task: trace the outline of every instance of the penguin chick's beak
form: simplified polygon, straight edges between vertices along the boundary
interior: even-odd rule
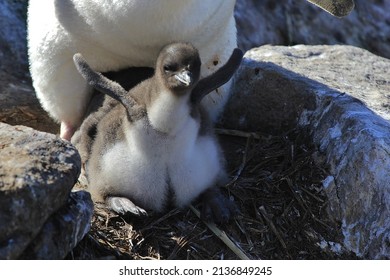
[[[193,81],[191,72],[187,70],[184,70],[179,73],[174,75],[177,80],[181,83],[186,86],[189,86]]]

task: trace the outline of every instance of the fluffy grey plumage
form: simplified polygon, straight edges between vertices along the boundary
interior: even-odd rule
[[[162,211],[170,200],[177,207],[185,206],[202,193],[211,194],[216,192],[208,190],[224,179],[223,156],[213,132],[211,123],[200,102],[206,95],[222,85],[230,79],[239,65],[242,58],[242,52],[236,49],[226,64],[209,77],[200,80],[200,71],[201,63],[198,52],[190,43],[174,43],[163,48],[157,60],[155,74],[150,78],[140,83],[128,92],[117,83],[92,70],[79,53],[74,56],[76,67],[91,86],[117,100],[107,99],[101,108],[87,117],[72,141],[80,151],[89,182],[89,189],[95,201],[105,201],[115,212],[124,213],[144,214],[146,210]],[[227,219],[232,209],[226,205],[226,209],[220,210],[223,204],[219,198],[217,203],[208,195],[204,195],[208,204],[204,213],[218,221]]]

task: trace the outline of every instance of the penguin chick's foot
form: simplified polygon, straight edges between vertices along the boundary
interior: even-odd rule
[[[200,198],[202,203],[201,219],[208,221],[212,221],[218,224],[226,223],[240,212],[234,202],[230,200],[221,192],[220,188],[214,187],[208,189],[202,194]]]
[[[147,212],[142,208],[135,205],[132,201],[127,198],[123,197],[107,197],[106,200],[106,205],[112,210],[121,215],[128,214],[130,214],[138,216],[147,216]]]
[[[66,122],[61,122],[60,131],[60,136],[62,139],[70,141],[70,140],[77,129],[73,127],[73,126]]]

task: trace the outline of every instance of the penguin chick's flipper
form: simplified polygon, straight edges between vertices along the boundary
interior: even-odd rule
[[[123,87],[117,83],[107,78],[100,73],[93,70],[92,69],[80,53],[78,53],[73,56],[74,63],[76,67],[79,72],[84,78],[88,83],[89,85],[93,87],[97,90],[103,93],[108,95],[118,101],[122,103],[128,111],[137,104],[133,98],[129,96],[127,91]]]
[[[240,212],[234,202],[228,199],[221,191],[219,187],[213,187],[206,190],[200,197],[202,205],[201,214],[201,219],[208,221],[212,221],[218,224],[222,224],[226,223]]]
[[[147,211],[142,208],[135,205],[132,201],[127,198],[123,197],[117,197],[111,196],[106,198],[106,205],[112,210],[121,215],[130,214],[138,216],[147,216]]]
[[[352,0],[306,0],[309,2],[321,8],[331,14],[337,17],[342,17],[347,15],[353,10],[354,6],[354,1]]]
[[[191,94],[191,100],[193,104],[198,104],[203,98],[205,96],[211,92],[224,84],[228,82],[240,65],[241,61],[243,57],[243,53],[240,49],[236,48],[233,52],[228,61],[224,65],[211,75],[204,78],[200,80],[193,90]]]

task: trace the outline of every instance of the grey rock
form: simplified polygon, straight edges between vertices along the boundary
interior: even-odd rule
[[[42,108],[28,79],[17,77],[9,73],[0,71],[0,122],[6,123],[12,125],[22,125],[30,127],[40,131],[55,133],[59,132],[59,125],[52,120]]]
[[[51,120],[46,112],[41,107],[32,87],[28,71],[27,47],[26,36],[26,22],[27,0],[0,0],[0,99],[0,122],[4,122],[12,125],[21,124],[43,131],[55,133],[59,130],[58,125]]]
[[[10,0],[0,0],[0,70],[6,70],[10,73],[20,76],[20,72],[26,72],[28,65],[27,59],[26,28],[26,24],[27,0],[14,1]]]
[[[38,235],[19,258],[22,259],[36,259],[43,260],[64,259],[69,253],[87,233],[90,228],[90,223],[93,213],[93,203],[89,193],[84,191],[79,191],[71,193],[65,206],[60,209],[49,218]]]
[[[47,133],[39,132],[23,126],[12,126],[0,123],[0,259],[14,259],[19,257],[38,234],[49,218],[67,203],[71,190],[78,178],[81,166],[81,162],[79,154],[71,144],[62,140],[55,136]]]
[[[247,52],[244,61],[235,78],[234,92],[222,119],[222,125],[227,128],[280,133],[298,126],[308,129],[320,153],[317,157],[317,162],[329,168],[330,176],[324,182],[324,188],[329,198],[329,213],[342,223],[342,231],[344,235],[344,246],[361,257],[371,259],[390,258],[390,112],[389,108],[390,78],[390,60],[379,57],[359,48],[343,46],[301,46],[291,47],[278,47],[266,46]]]
[[[355,8],[349,15],[343,18],[336,18],[306,1],[288,0],[279,1],[267,0],[260,1],[242,0],[237,0],[235,15],[237,22],[240,47],[246,50],[266,44],[279,45],[289,45],[302,44],[313,45],[326,44],[330,45],[339,44],[352,45],[366,49],[375,54],[385,57],[390,58],[390,1],[386,0],[373,1],[355,0]]]

